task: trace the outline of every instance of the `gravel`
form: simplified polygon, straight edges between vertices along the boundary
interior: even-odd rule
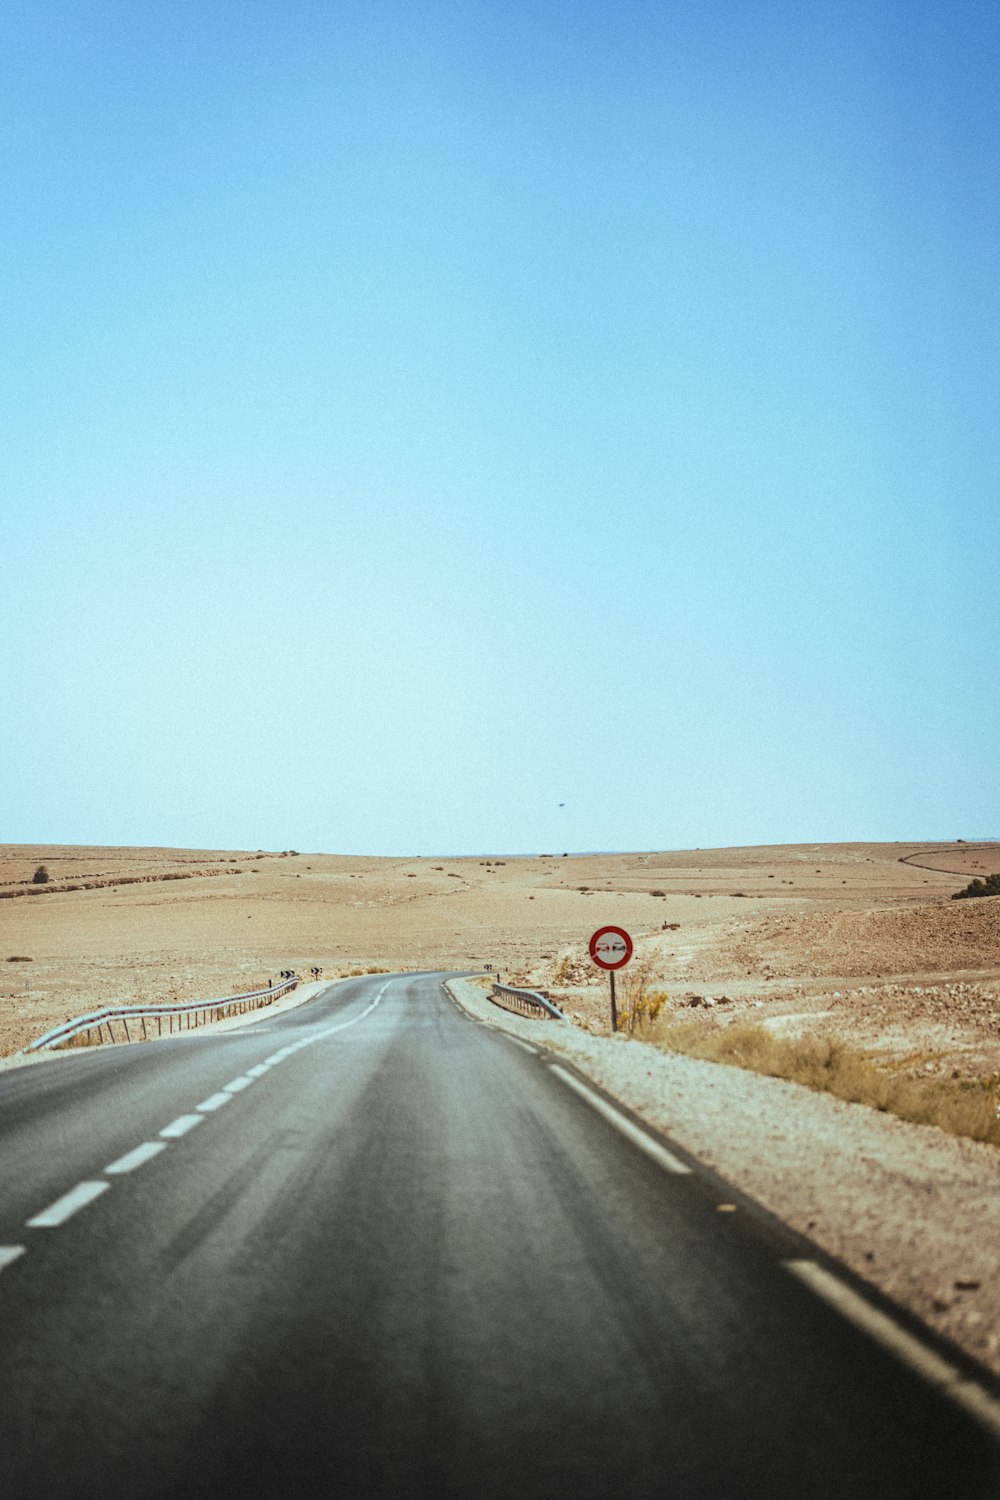
[[[959,1138],[777,1079],[665,1052],[634,1039],[595,1036],[571,1024],[528,1020],[498,1009],[474,980],[450,980],[448,986],[457,1002],[481,1021],[568,1057],[581,1071],[795,1229],[1000,1374],[1000,1151],[991,1146]]]

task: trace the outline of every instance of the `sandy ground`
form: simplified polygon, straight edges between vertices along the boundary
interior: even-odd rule
[[[560,1006],[598,1026],[607,1020],[607,984],[586,956],[588,934],[611,921],[633,933],[648,979],[678,1011],[711,1000],[719,1020],[747,1013],[777,1029],[827,1029],[918,1070],[1000,1077],[1000,900],[949,901],[971,877],[1000,868],[1000,844],[842,844],[516,859],[373,859],[239,850],[94,849],[0,846],[0,1053],[9,1053],[71,1016],[106,1004],[210,998],[252,988],[283,969],[321,965],[328,976],[358,969],[495,968],[508,978],[548,989]],[[34,886],[30,876],[40,863],[49,869],[49,885]]]
[[[495,968],[509,978],[547,988],[561,1006],[599,1026],[607,1020],[607,986],[585,954],[589,933],[608,922],[631,931],[651,983],[668,994],[670,1007],[683,1011],[711,998],[718,1022],[746,1012],[776,1028],[825,1028],[922,1069],[1000,1076],[1000,900],[949,901],[970,877],[1000,869],[1000,844],[957,843],[944,845],[829,845],[512,859],[364,859],[310,853],[0,846],[0,1054],[10,1053],[66,1018],[104,1004],[210,998],[257,986],[287,967],[323,966],[326,976],[360,969]],[[33,885],[32,874],[43,863],[51,876],[48,885]]]
[[[608,922],[624,926],[636,939],[636,958],[620,980],[622,995],[641,969],[676,1020],[714,1027],[747,1017],[780,1032],[831,1032],[899,1071],[1000,1082],[1000,898],[954,902],[949,898],[972,878],[1000,870],[1000,843],[820,845],[587,856],[379,859],[286,852],[0,846],[0,1056],[11,1054],[59,1022],[104,1004],[211,998],[255,987],[284,969],[321,965],[327,978],[370,969],[493,969],[509,981],[543,988],[577,1022],[564,1045],[596,1050],[595,1076],[773,1209],[1000,1370],[1000,1275],[999,1151],[779,1082],[601,1037],[608,1025],[607,982],[586,957],[589,933]],[[46,886],[31,881],[40,863],[50,872]]]

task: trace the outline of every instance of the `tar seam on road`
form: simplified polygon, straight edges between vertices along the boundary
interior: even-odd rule
[[[109,1182],[92,1180],[82,1182],[39,1214],[27,1221],[28,1227],[36,1228],[45,1227],[58,1227],[79,1210],[93,1201],[110,1187]]]
[[[691,1169],[599,1095],[595,1093],[572,1074],[558,1065],[552,1065],[551,1072],[574,1091],[641,1150],[668,1172],[678,1175],[690,1175]]]
[[[964,1379],[956,1368],[893,1321],[891,1317],[874,1307],[830,1272],[813,1261],[802,1259],[785,1261],[785,1268],[844,1317],[989,1430],[994,1438],[1000,1438],[1000,1404],[974,1381]]]

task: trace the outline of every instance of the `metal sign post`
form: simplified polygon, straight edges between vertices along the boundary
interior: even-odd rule
[[[610,983],[611,1025],[612,1034],[617,1032],[617,1013],[615,987],[615,972],[629,962],[633,953],[633,943],[629,933],[616,926],[606,926],[593,933],[589,943],[589,952],[592,959],[597,965],[609,972]]]

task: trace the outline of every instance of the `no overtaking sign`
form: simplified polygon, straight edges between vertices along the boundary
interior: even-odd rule
[[[633,940],[626,931],[616,926],[606,926],[597,930],[592,936],[589,943],[589,953],[594,962],[609,972],[610,990],[611,1028],[613,1033],[617,1031],[617,1012],[615,992],[615,971],[625,966],[633,955]]]
[[[632,957],[633,945],[631,938],[626,931],[616,926],[605,926],[594,933],[589,942],[589,953],[594,962],[604,969],[613,971],[624,967]]]

